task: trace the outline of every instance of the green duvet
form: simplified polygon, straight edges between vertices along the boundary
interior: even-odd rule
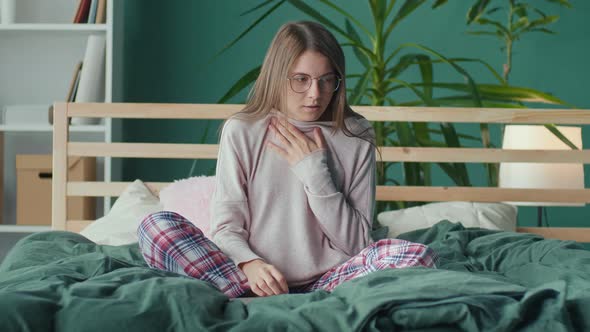
[[[533,235],[465,228],[458,224],[442,221],[432,228],[403,234],[401,238],[430,245],[441,257],[439,269],[411,268],[376,272],[369,276],[344,283],[331,293],[320,291],[307,294],[293,294],[264,298],[257,298],[246,304],[238,300],[231,300],[204,282],[175,274],[147,268],[140,255],[136,244],[116,247],[98,245],[77,234],[65,232],[47,232],[30,235],[19,242],[0,265],[0,331],[206,331],[345,331],[354,330],[387,331],[397,330],[442,331],[464,330],[471,331],[590,331],[590,252],[572,242],[545,240]]]

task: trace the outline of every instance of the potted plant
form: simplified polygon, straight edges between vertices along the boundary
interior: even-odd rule
[[[347,76],[347,80],[354,83],[349,90],[349,104],[356,105],[490,107],[522,107],[525,102],[560,105],[569,104],[549,94],[526,87],[511,86],[508,82],[510,70],[513,44],[526,33],[537,31],[550,33],[546,26],[556,20],[555,16],[548,16],[530,5],[520,1],[508,0],[509,21],[505,26],[490,17],[507,9],[502,7],[492,7],[490,0],[477,0],[468,8],[467,23],[471,25],[477,24],[494,29],[471,31],[472,34],[497,36],[506,42],[507,61],[502,74],[493,69],[488,63],[480,59],[460,57],[448,57],[427,46],[417,43],[407,43],[398,45],[389,53],[386,48],[398,26],[411,17],[419,7],[429,4],[435,9],[446,4],[446,0],[427,1],[407,0],[402,2],[393,0],[367,0],[374,28],[370,29],[342,7],[329,0],[321,0],[313,2],[335,12],[344,22],[343,26],[335,23],[303,0],[266,0],[244,13],[263,12],[251,25],[223,48],[220,53],[230,48],[279,7],[287,3],[324,25],[342,38],[342,45],[351,49],[363,67],[361,71]],[[462,145],[461,140],[474,140],[486,147],[492,147],[488,125],[480,124],[480,137],[460,134],[452,123],[441,123],[438,128],[432,128],[426,123],[397,123],[375,123],[376,140],[378,146],[435,146],[458,147]],[[402,181],[396,180],[388,169],[395,163],[387,163],[382,167],[378,167],[377,184],[394,183],[415,186],[429,186],[432,182],[432,163],[404,163]],[[457,185],[470,187],[471,183],[465,163],[436,163]],[[218,102],[225,102],[250,85],[257,78],[260,67],[254,67],[239,79]],[[466,62],[482,65],[496,82],[491,84],[480,84],[463,66]],[[458,74],[459,81],[443,82],[434,79],[434,71],[440,66],[450,67]],[[490,186],[497,185],[497,164],[487,164],[487,181]],[[417,67],[421,77],[416,81],[403,79],[405,72]],[[398,99],[397,94],[403,91],[411,91],[413,98],[407,100]],[[377,212],[392,208],[392,202],[379,202]],[[563,140],[568,141],[552,124],[546,126]],[[546,0],[564,6],[570,6],[567,0]],[[403,202],[395,202],[399,209],[408,206]],[[541,18],[531,19],[532,13]]]

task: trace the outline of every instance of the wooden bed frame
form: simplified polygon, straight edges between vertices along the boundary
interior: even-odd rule
[[[90,196],[99,197],[118,196],[131,182],[82,182],[68,181],[67,160],[69,156],[145,158],[216,159],[218,146],[213,144],[195,144],[70,142],[68,132],[68,122],[70,117],[158,119],[225,119],[242,108],[240,104],[164,104],[120,103],[55,103],[54,108],[52,210],[52,229],[57,230],[66,230],[78,232],[93,220],[66,220],[67,196]],[[352,108],[371,121],[448,122],[526,124],[568,124],[583,125],[590,124],[590,110],[552,109],[449,108],[366,106],[356,106]],[[376,196],[377,201],[460,201],[493,202],[512,201],[590,203],[590,189],[519,189],[476,187],[424,187],[402,186],[378,186]],[[514,150],[471,148],[380,147],[382,160],[388,162],[398,161],[407,162],[462,162],[495,163],[499,162],[590,163],[590,150]],[[527,227],[517,229],[518,232],[536,233],[545,237],[590,242],[590,228]],[[153,182],[146,184],[156,192],[169,183]]]

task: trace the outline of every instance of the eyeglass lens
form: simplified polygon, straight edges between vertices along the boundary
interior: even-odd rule
[[[298,74],[289,78],[290,83],[291,87],[295,92],[300,93],[307,91],[311,86],[314,79],[311,76],[304,74]],[[318,82],[319,87],[322,92],[332,92],[337,90],[340,82],[340,78],[336,75],[330,74],[315,78]]]

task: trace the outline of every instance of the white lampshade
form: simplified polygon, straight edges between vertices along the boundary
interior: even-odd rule
[[[501,163],[499,175],[499,187],[508,188],[530,188],[539,189],[543,188],[568,189],[584,189],[584,165],[567,163]],[[523,149],[566,150],[572,149],[542,125],[507,125],[504,132],[503,149]],[[557,127],[561,133],[580,149],[582,148],[582,130],[578,127]],[[510,202],[511,204],[520,205],[549,206],[581,206],[585,204],[546,202]]]

